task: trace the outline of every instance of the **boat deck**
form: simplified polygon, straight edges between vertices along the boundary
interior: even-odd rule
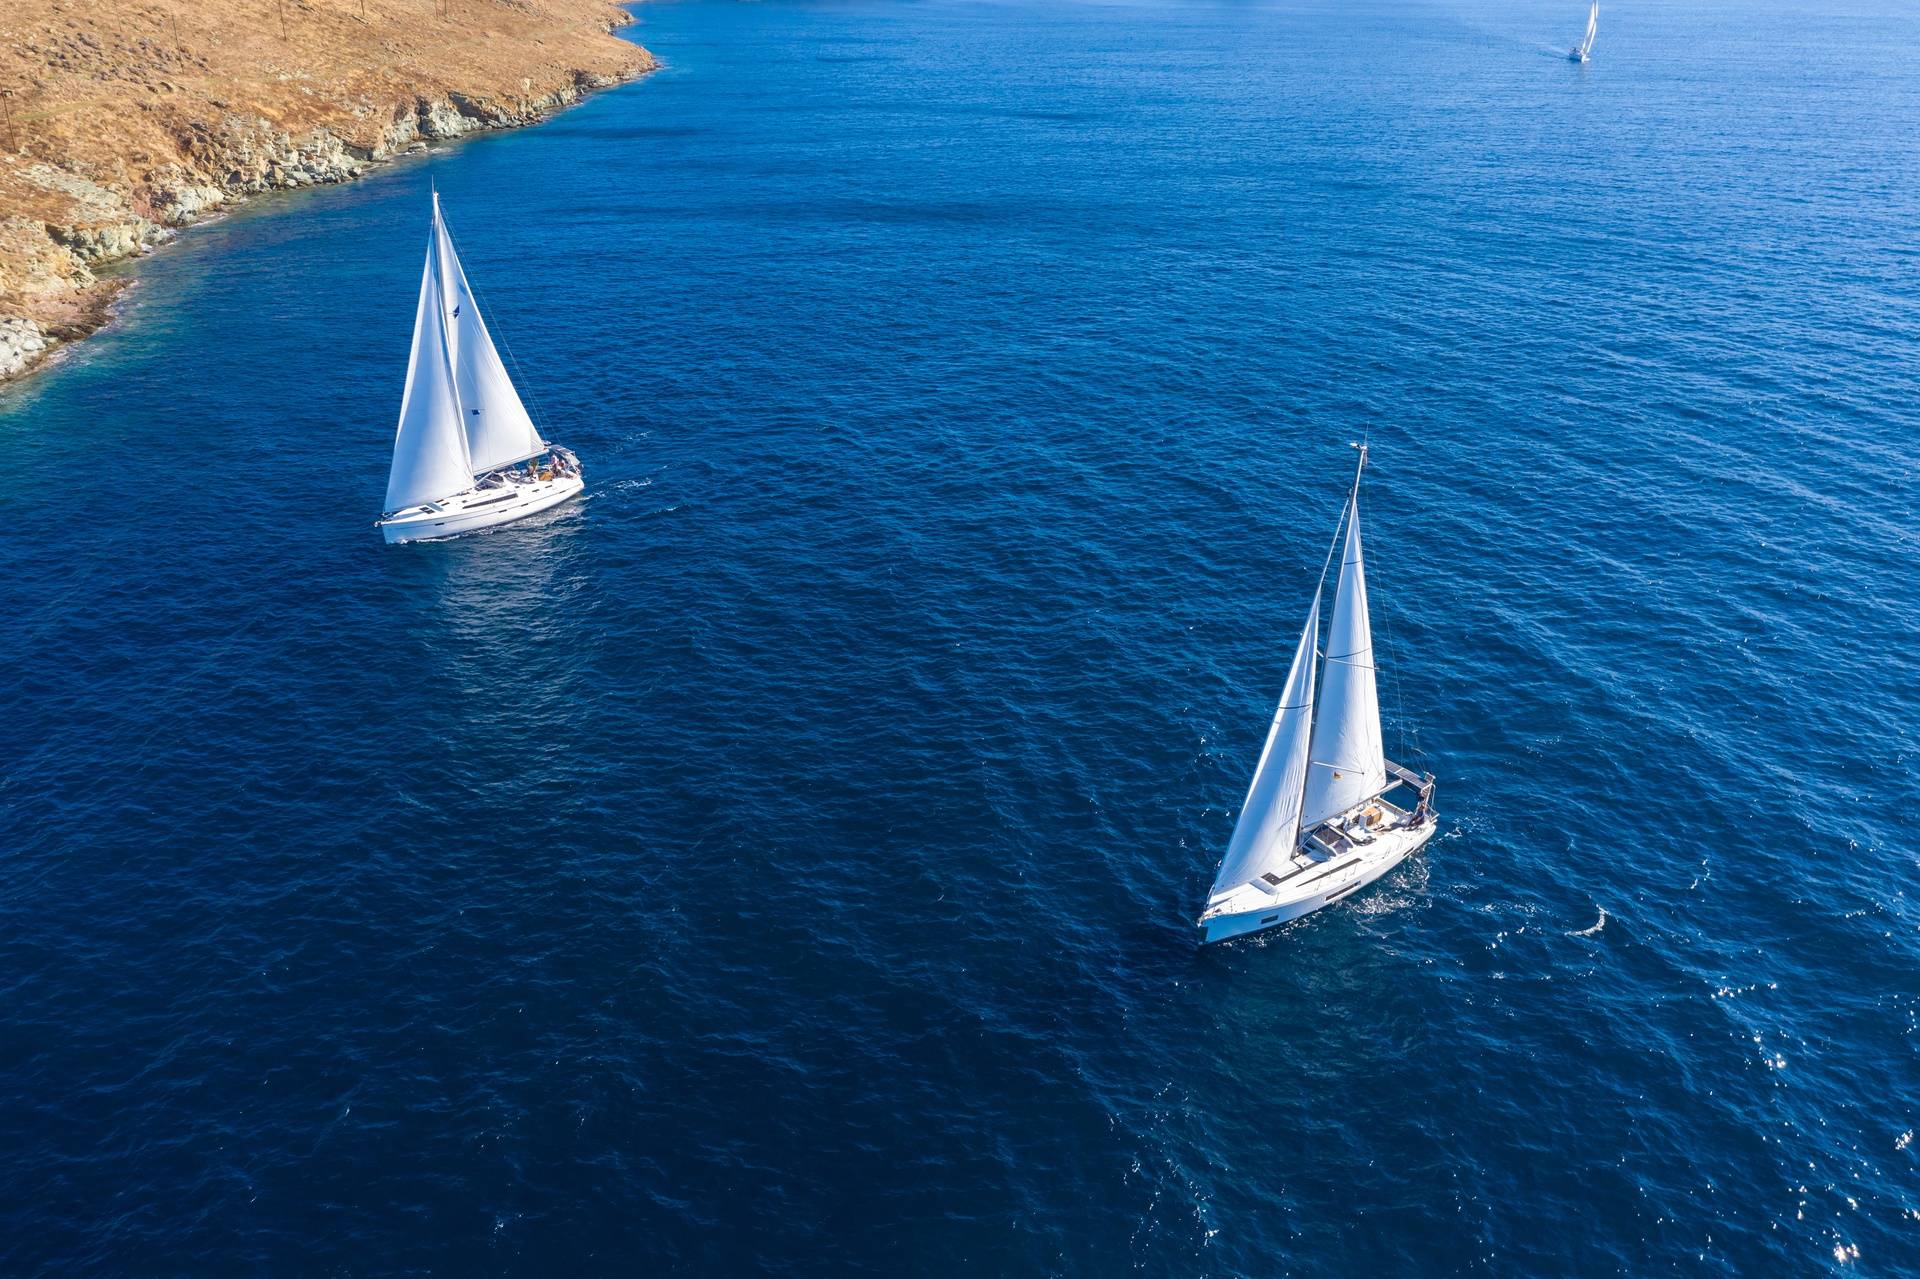
[[[1355,824],[1350,816],[1345,819],[1334,819],[1315,829],[1305,840],[1305,854],[1312,857],[1315,863],[1354,852],[1372,843],[1375,837],[1363,825],[1359,830],[1349,829]],[[1412,813],[1384,799],[1371,800],[1370,806],[1379,810],[1380,820],[1374,830],[1381,831],[1412,825]]]

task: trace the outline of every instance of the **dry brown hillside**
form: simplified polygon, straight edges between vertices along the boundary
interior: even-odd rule
[[[95,267],[140,251],[203,213],[265,189],[342,180],[419,141],[532,119],[594,87],[637,75],[654,65],[648,52],[608,33],[627,16],[605,0],[0,0],[0,381],[27,369],[58,342],[88,333],[101,322],[114,285],[95,279]]]

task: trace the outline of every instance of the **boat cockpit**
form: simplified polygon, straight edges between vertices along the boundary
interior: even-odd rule
[[[1432,774],[1418,774],[1391,761],[1384,761],[1390,784],[1382,793],[1353,810],[1325,822],[1310,833],[1305,841],[1311,854],[1321,857],[1338,856],[1367,846],[1384,833],[1395,830],[1416,828],[1433,821],[1432,798],[1437,782]],[[1411,811],[1385,797],[1405,787],[1418,797]]]

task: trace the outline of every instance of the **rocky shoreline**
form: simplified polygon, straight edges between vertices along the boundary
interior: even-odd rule
[[[451,47],[449,62],[466,63],[432,75],[432,92],[406,92],[407,68],[358,69],[351,63],[357,45],[392,57],[396,41],[375,22],[312,51],[319,70],[291,67],[285,48],[213,30],[208,47],[253,63],[267,44],[254,101],[245,101],[231,74],[202,77],[201,93],[181,82],[180,63],[205,72],[234,57],[201,57],[196,68],[186,45],[172,51],[148,38],[102,40],[98,18],[79,5],[43,0],[44,22],[25,40],[0,22],[0,37],[14,37],[13,56],[40,60],[23,74],[46,90],[74,77],[73,47],[109,56],[79,60],[84,84],[104,83],[102,108],[127,97],[128,58],[111,56],[130,47],[145,61],[133,75],[137,112],[116,155],[112,138],[48,112],[76,145],[62,147],[62,129],[22,137],[18,69],[0,66],[0,93],[11,112],[0,124],[0,384],[29,372],[60,347],[102,327],[124,277],[101,278],[100,269],[147,251],[201,218],[268,191],[346,181],[425,143],[537,122],[591,91],[642,75],[657,65],[648,51],[608,33],[627,16],[594,0],[491,0],[510,16],[535,66],[519,66],[499,29],[459,30],[480,51]],[[591,35],[605,44],[583,46],[588,56],[552,59],[553,44],[578,45]],[[579,29],[583,11],[595,19],[591,30]],[[327,12],[329,33],[346,25]],[[424,62],[434,50],[411,51]]]

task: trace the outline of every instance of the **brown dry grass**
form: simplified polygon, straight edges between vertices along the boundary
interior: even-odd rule
[[[92,279],[91,267],[151,240],[181,187],[217,188],[234,197],[279,181],[239,139],[277,132],[298,138],[323,128],[349,146],[379,153],[396,119],[422,102],[464,100],[493,122],[523,117],[552,94],[633,76],[653,65],[646,51],[609,33],[626,15],[603,0],[0,0],[0,317],[24,315],[72,334],[97,324],[105,289]]]

